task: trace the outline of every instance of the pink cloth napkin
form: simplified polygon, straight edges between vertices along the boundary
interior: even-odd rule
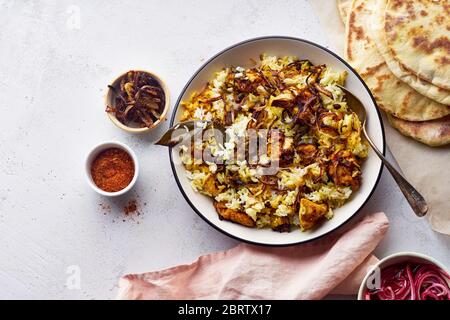
[[[229,250],[201,256],[193,264],[182,265],[163,270],[141,274],[132,274],[124,276],[119,280],[118,299],[320,299],[329,293],[338,294],[355,294],[369,266],[378,261],[371,253],[387,231],[388,221],[384,213],[375,213],[364,216],[358,220],[352,222],[341,230],[311,243],[289,247],[275,248],[241,244]]]

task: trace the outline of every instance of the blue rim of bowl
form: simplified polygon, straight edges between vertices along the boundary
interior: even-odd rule
[[[359,80],[363,85],[368,93],[375,107],[381,127],[383,143],[383,148],[382,152],[385,156],[386,148],[385,129],[378,106],[370,90],[364,81],[360,76],[345,60],[335,53],[328,49],[311,41],[299,38],[287,36],[262,36],[245,40],[230,46],[222,50],[207,60],[190,78],[182,90],[174,106],[170,122],[170,128],[174,125],[175,118],[182,98],[191,83],[203,69],[213,61],[217,57],[230,50],[245,44],[256,41],[272,39],[278,39],[293,40],[311,45],[332,55],[345,65]],[[372,189],[367,198],[359,208],[345,221],[335,228],[323,234],[313,238],[293,243],[281,244],[276,244],[256,242],[241,238],[222,229],[204,216],[189,199],[182,186],[178,178],[172,156],[172,147],[169,147],[169,155],[172,172],[177,184],[178,188],[187,202],[196,213],[205,221],[215,229],[231,238],[251,244],[260,246],[275,247],[284,247],[304,244],[321,238],[336,231],[341,228],[354,218],[361,210],[367,202],[372,196],[379,183],[382,173],[384,167],[382,163],[381,164],[377,179]]]

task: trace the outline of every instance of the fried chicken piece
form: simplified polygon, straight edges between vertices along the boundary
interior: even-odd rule
[[[314,162],[316,157],[317,151],[317,147],[313,144],[301,144],[297,146],[297,150],[300,156],[301,162],[302,164],[307,165],[308,165]]]
[[[356,181],[355,182],[353,178],[350,170],[348,167],[341,165],[334,165],[336,166],[331,166],[329,170],[329,173],[333,178],[334,183],[339,186],[350,186],[354,185]]]
[[[275,131],[271,135],[270,141],[268,145],[268,154],[271,159],[277,159],[282,166],[291,164],[293,160],[295,151],[294,146],[294,139],[291,137],[285,137],[284,133]],[[272,152],[276,152],[276,154],[272,155]]]
[[[328,212],[328,206],[325,204],[318,204],[304,198],[303,197],[300,201],[299,219],[302,230],[306,230],[312,228],[318,221],[322,217]]]
[[[230,209],[225,206],[225,203],[221,202],[214,201],[214,203],[213,204],[221,220],[226,220],[230,221],[249,227],[255,227],[256,225],[255,221],[249,216],[245,213]]]
[[[354,192],[356,190],[360,187],[361,181],[361,172],[358,166],[356,158],[347,150],[343,150],[334,155],[332,161],[327,170],[329,175],[337,186],[350,186]]]
[[[280,157],[280,163],[283,165],[292,163],[294,156],[294,139],[290,137],[285,137],[282,145]]]
[[[203,187],[203,191],[213,197],[217,196],[221,191],[217,186],[216,184],[215,177],[214,175],[210,175],[205,181]]]
[[[288,217],[271,216],[271,226],[272,230],[280,232],[290,232],[291,227],[290,222]]]

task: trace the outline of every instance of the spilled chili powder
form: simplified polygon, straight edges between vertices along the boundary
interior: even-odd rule
[[[124,208],[123,210],[125,214],[125,215],[129,215],[134,213],[138,211],[138,205],[136,200],[134,199],[133,199],[128,202],[128,203]]]
[[[101,189],[107,192],[116,192],[121,190],[128,186],[132,180],[135,172],[135,168],[134,163],[130,155],[124,150],[117,148],[110,148],[101,152],[94,160],[91,167],[91,173],[94,183]]]

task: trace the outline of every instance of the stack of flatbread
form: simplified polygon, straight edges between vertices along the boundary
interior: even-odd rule
[[[450,191],[450,161],[448,90],[442,87],[448,80],[448,55],[449,9],[449,0],[405,1],[392,1],[364,0],[309,0],[309,4],[324,28],[334,51],[344,55],[343,45],[345,42],[348,59],[364,77],[376,97],[379,106],[385,110],[397,130],[385,125],[386,138],[389,148],[407,179],[418,189],[428,202],[429,210],[427,217],[433,230],[450,236],[450,202],[448,198]],[[403,37],[401,49],[393,44],[385,45],[392,52],[394,47],[400,53],[390,53],[389,59],[383,56],[383,46],[375,40],[381,36],[387,44],[387,33],[394,37],[398,35]],[[386,32],[379,29],[383,20],[395,24],[395,28],[389,24]],[[404,57],[406,53],[412,57],[421,56],[412,62]],[[407,21],[412,28],[406,29],[399,26]],[[419,49],[420,44],[425,51],[412,53]],[[412,136],[422,144],[412,140],[407,136]],[[431,149],[428,145],[441,146]],[[417,38],[416,43],[407,41]],[[433,71],[428,66],[435,64]],[[347,23],[347,31],[342,27]],[[435,72],[431,78],[431,72]]]
[[[450,0],[338,0],[338,6],[346,27],[346,40],[345,55],[347,60],[360,74],[371,90],[380,108],[385,111],[391,125],[403,134],[430,146],[442,146],[450,143]]]

